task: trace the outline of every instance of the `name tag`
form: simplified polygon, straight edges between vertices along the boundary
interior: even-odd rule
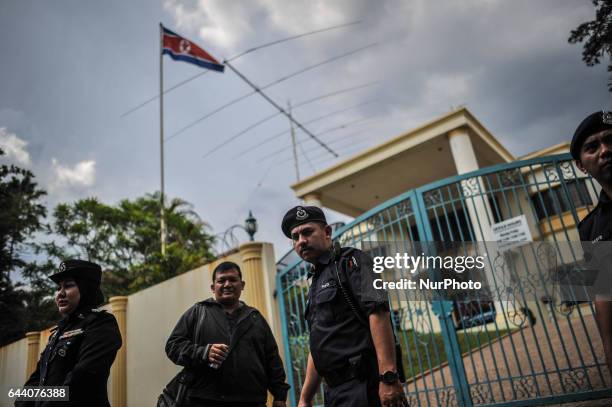
[[[67,331],[59,338],[62,339],[73,337],[81,334],[84,333],[84,330],[79,328],[80,329],[70,330],[72,331]]]

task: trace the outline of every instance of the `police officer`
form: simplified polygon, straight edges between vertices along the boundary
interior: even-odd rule
[[[293,247],[301,258],[311,264],[311,283],[305,315],[310,331],[310,348],[305,379],[302,389],[299,403],[301,407],[312,406],[312,400],[322,379],[325,384],[325,406],[371,407],[376,406],[404,406],[408,404],[400,382],[396,365],[394,342],[386,293],[373,288],[372,260],[368,255],[354,248],[342,248],[332,243],[331,230],[321,209],[313,206],[297,206],[287,212],[282,221],[282,232],[292,240]]]
[[[49,277],[57,284],[55,301],[62,318],[52,332],[47,345],[42,353],[35,370],[24,386],[69,386],[69,402],[16,402],[15,406],[81,406],[104,407],[110,406],[107,394],[107,382],[111,366],[122,343],[118,324],[112,314],[94,309],[105,301],[100,287],[101,279],[101,268],[98,264],[81,260],[66,260],[60,264],[58,272]]]
[[[576,165],[580,170],[592,176],[602,187],[597,206],[579,223],[578,228],[580,237],[586,252],[605,254],[610,254],[610,247],[608,241],[612,241],[612,112],[598,111],[586,117],[577,128],[572,139],[570,150]],[[596,296],[595,301],[596,318],[602,338],[608,366],[612,372],[612,299],[610,287],[606,287],[607,292]],[[606,267],[600,271],[610,273],[610,268]]]

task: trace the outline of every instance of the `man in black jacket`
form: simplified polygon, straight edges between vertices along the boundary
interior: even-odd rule
[[[274,398],[273,407],[284,407],[289,387],[274,337],[268,324],[259,311],[238,300],[245,285],[239,266],[232,262],[225,262],[218,265],[213,272],[211,289],[215,297],[196,304],[184,313],[173,330],[166,344],[166,355],[176,364],[187,367],[191,372],[194,379],[188,386],[186,406],[227,406],[246,407],[265,406],[268,389]],[[197,322],[204,315],[198,335],[194,332]]]

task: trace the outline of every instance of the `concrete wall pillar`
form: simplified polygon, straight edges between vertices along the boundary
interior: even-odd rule
[[[27,352],[26,373],[26,381],[35,370],[39,358],[40,352],[40,332],[36,331],[34,332],[26,332],[27,346]]]
[[[479,242],[493,242],[491,226],[494,221],[492,209],[489,203],[482,177],[475,177],[461,181],[462,190],[471,223],[474,239]],[[452,154],[458,174],[462,174],[473,171],[478,170],[479,166],[476,157],[467,128],[460,128],[452,131],[448,134],[449,142]],[[503,279],[508,276],[494,276],[494,271],[490,263],[485,269],[486,278],[491,290],[491,294],[495,293],[499,287],[509,283]],[[497,310],[497,318],[499,323],[504,324],[504,313],[514,312],[509,302],[504,302],[494,298],[494,303]]]
[[[268,313],[268,302],[266,297],[265,280],[266,276],[262,266],[262,255],[263,243],[259,242],[249,242],[241,245],[239,249],[242,256],[242,265],[243,279],[246,283],[244,293],[244,299],[247,304],[258,309],[268,321],[271,317]]]
[[[458,174],[466,173],[475,170],[479,168],[475,154],[467,128],[463,127],[452,130],[450,133],[449,131],[448,137],[453,158]]]
[[[242,256],[242,266],[243,280],[245,281],[244,300],[247,304],[259,310],[264,317],[268,322],[272,327],[274,315],[270,314],[272,298],[267,295],[266,287],[268,286],[266,280],[268,277],[263,266],[263,248],[264,244],[260,242],[248,242],[240,246],[239,249]],[[273,399],[268,391],[267,406],[271,407]]]
[[[316,193],[311,193],[304,195],[303,199],[305,203],[305,204],[320,207],[322,207],[321,198],[320,194]]]
[[[491,224],[493,221],[492,211],[489,204],[484,184],[481,177],[476,177],[473,179],[468,179],[461,182],[463,193],[466,200],[465,203],[470,217],[475,240],[480,241],[491,241]],[[451,151],[458,174],[462,174],[477,170],[479,167],[467,128],[463,127],[450,131],[448,137]]]
[[[126,328],[126,317],[128,298],[127,296],[117,296],[110,298],[109,302],[112,314],[115,316],[119,327],[123,343],[121,348],[118,350],[117,355],[111,369],[111,405],[114,407],[127,407],[127,390],[126,359],[126,347],[127,343]]]

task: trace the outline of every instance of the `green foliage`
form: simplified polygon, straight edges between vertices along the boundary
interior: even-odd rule
[[[160,254],[160,193],[151,194],[132,200],[123,200],[114,206],[105,204],[92,197],[71,203],[58,204],[53,213],[53,221],[49,226],[44,223],[47,211],[41,200],[47,193],[38,187],[31,172],[18,166],[2,164],[0,168],[0,346],[20,338],[27,332],[47,328],[57,320],[58,314],[53,298],[54,285],[47,277],[56,271],[59,263],[66,258],[80,258],[100,263],[103,268],[103,290],[107,296],[126,295],[160,282],[209,262],[214,259],[211,249],[214,240],[207,232],[208,227],[193,210],[191,204],[176,198],[166,205],[167,243],[165,257]],[[34,244],[34,237],[40,240],[43,232],[53,240]],[[0,156],[5,154],[0,148]]]
[[[38,187],[31,172],[25,169],[12,165],[1,164],[0,169],[0,345],[10,342],[21,337],[33,327],[37,325],[36,318],[42,314],[47,314],[53,311],[45,292],[37,293],[32,290],[23,290],[23,283],[14,283],[11,278],[12,272],[29,270],[33,268],[32,262],[27,260],[28,251],[31,240],[36,233],[42,231],[44,227],[42,222],[46,214],[46,209],[40,201],[47,193]],[[0,148],[0,156],[5,154]]]
[[[0,168],[0,270],[3,279],[10,279],[10,271],[23,267],[26,263],[23,256],[27,241],[35,233],[43,229],[41,221],[46,215],[46,209],[40,202],[41,198],[45,196],[46,192],[38,188],[37,184],[34,180],[34,175],[28,170],[12,165],[2,164]],[[5,154],[0,148],[0,156]]]
[[[61,237],[65,243],[60,245],[55,242],[45,243],[39,247],[49,255],[50,261],[46,264],[45,269],[53,269],[60,260],[71,257],[85,259],[99,263],[104,269],[103,290],[107,296],[126,295],[155,284],[204,264],[214,258],[211,251],[212,238],[207,232],[208,227],[193,210],[190,204],[180,199],[173,199],[166,207],[167,240],[166,255],[162,256],[160,250],[160,193],[154,193],[132,200],[122,200],[115,207],[100,202],[95,198],[82,199],[70,204],[59,204],[53,212],[54,222],[49,232]]]
[[[593,0],[596,15],[595,20],[586,22],[581,24],[575,29],[571,31],[568,41],[572,43],[584,42],[582,58],[587,66],[593,66],[600,63],[600,58],[607,54],[609,61],[612,56],[612,3],[608,0]],[[612,92],[612,79],[608,83],[608,90]],[[612,64],[609,63],[607,71],[612,72]]]

